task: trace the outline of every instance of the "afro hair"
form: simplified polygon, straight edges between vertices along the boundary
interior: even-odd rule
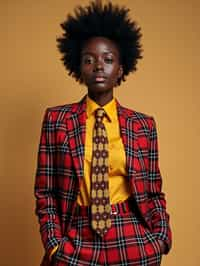
[[[128,16],[129,9],[115,5],[110,2],[104,5],[103,5],[101,0],[97,1],[93,1],[86,7],[77,6],[74,10],[74,17],[70,13],[64,22],[60,24],[64,32],[62,36],[57,38],[57,46],[62,55],[63,55],[61,59],[69,75],[73,76],[77,81],[82,82],[81,77],[80,63],[81,61],[81,51],[84,44],[90,38],[99,36],[107,38],[115,42],[119,50],[120,56],[120,63],[123,68],[123,74],[118,83],[120,86],[121,80],[125,81],[125,77],[131,72],[135,72],[138,59],[142,58],[141,40],[141,29],[134,20],[132,22]]]

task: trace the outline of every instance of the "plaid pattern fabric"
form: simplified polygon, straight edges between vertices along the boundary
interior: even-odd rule
[[[67,235],[63,238],[58,250],[53,259],[52,264],[54,266],[79,265],[98,266],[102,265],[119,266],[160,266],[162,256],[158,242],[148,229],[143,224],[143,222],[131,209],[128,213],[112,215],[112,223],[113,225],[103,237],[101,237],[97,234],[94,233],[90,226],[90,216],[74,216],[71,227]]]
[[[91,221],[92,227],[99,235],[103,236],[111,226],[111,221],[110,217],[111,209],[109,195],[108,169],[108,139],[105,127],[103,120],[106,114],[103,108],[98,108],[95,112],[95,116],[96,120],[93,131],[93,150],[92,154],[91,175]]]
[[[84,162],[85,126],[86,122],[86,96],[80,102],[66,105],[49,108],[47,109],[43,120],[39,148],[34,191],[36,199],[36,213],[40,226],[41,237],[45,250],[45,254],[42,264],[44,266],[47,261],[48,255],[55,246],[59,244],[63,237],[69,229],[76,205],[77,196],[84,174],[83,168]],[[125,150],[126,156],[127,177],[132,193],[141,215],[143,222],[155,238],[163,240],[167,246],[166,254],[171,246],[171,232],[169,224],[169,216],[166,210],[166,205],[165,196],[162,190],[162,179],[159,168],[158,161],[157,133],[155,122],[153,118],[144,114],[123,107],[117,102],[117,108],[121,135]]]

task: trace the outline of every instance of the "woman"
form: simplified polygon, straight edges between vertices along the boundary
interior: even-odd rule
[[[63,55],[62,59],[67,70],[77,81],[87,86],[88,92],[80,102],[53,107],[47,109],[44,117],[39,148],[38,163],[35,185],[36,209],[40,225],[41,236],[45,250],[45,254],[42,265],[135,265],[139,266],[160,265],[162,254],[167,254],[171,246],[171,233],[164,194],[162,190],[162,179],[159,171],[156,127],[153,117],[122,107],[118,101],[113,95],[114,88],[121,84],[129,73],[135,71],[138,59],[142,58],[141,53],[141,30],[128,16],[128,9],[114,6],[110,3],[103,5],[99,0],[84,8],[80,7],[76,9],[75,16],[68,16],[67,20],[61,24],[65,34],[57,39],[59,49]]]

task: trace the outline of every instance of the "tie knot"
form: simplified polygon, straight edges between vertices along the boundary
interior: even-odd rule
[[[97,122],[102,122],[103,118],[106,114],[105,110],[102,108],[98,108],[97,110],[96,108],[95,115]]]

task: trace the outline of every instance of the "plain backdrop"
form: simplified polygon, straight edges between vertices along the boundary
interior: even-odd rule
[[[60,60],[61,56],[56,47],[56,37],[61,34],[60,24],[77,4],[88,4],[88,1],[47,0],[23,1],[6,0],[0,2],[0,129],[0,178],[1,182],[0,191],[1,216],[0,221],[0,266],[39,266],[43,252],[37,219],[34,213],[35,201],[33,193],[37,154],[42,118],[47,107],[78,101],[86,92],[86,88],[77,84],[72,78],[68,76]],[[196,0],[170,0],[164,1],[158,0],[150,1],[146,0],[120,1],[111,1],[117,4],[123,4],[131,8],[130,16],[137,20],[142,29],[143,37],[144,58],[138,65],[138,71],[128,77],[126,82],[119,87],[115,89],[115,95],[121,104],[135,110],[151,115],[156,119],[159,139],[160,167],[163,178],[163,189],[166,194],[167,204],[167,209],[170,214],[173,233],[173,247],[169,255],[163,257],[163,266],[200,266],[199,240],[200,234],[200,213],[199,200],[200,192],[199,157],[200,131],[199,116],[200,112],[199,89],[200,81],[199,77],[200,41],[200,2]]]

